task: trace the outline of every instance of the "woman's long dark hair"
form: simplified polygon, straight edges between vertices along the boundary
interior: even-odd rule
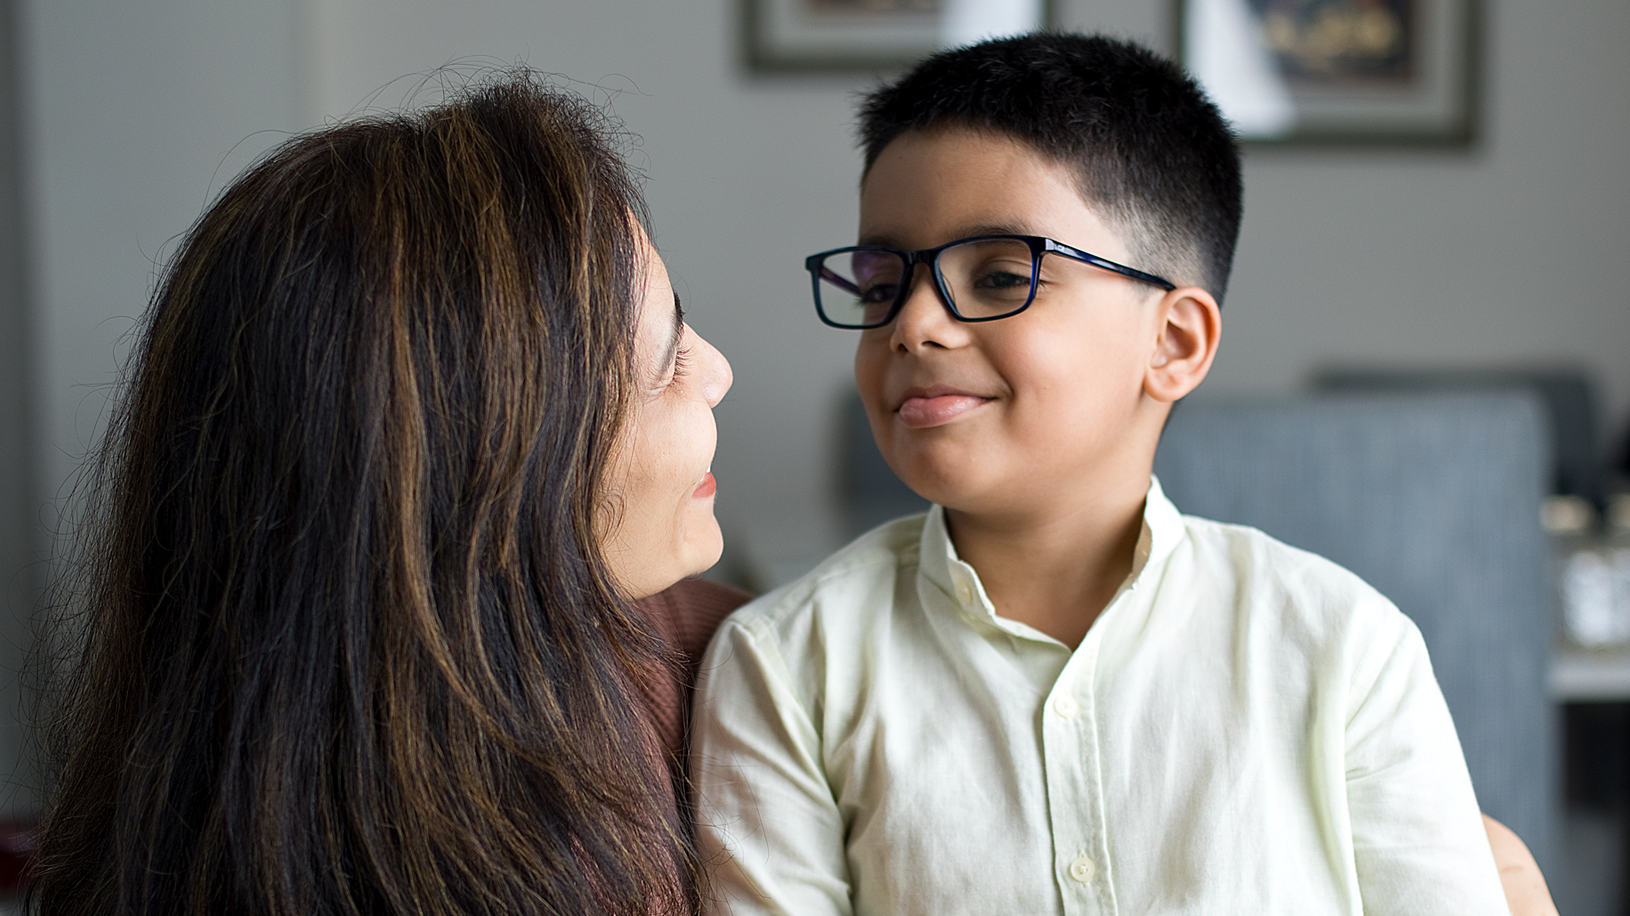
[[[292,140],[236,181],[190,231],[161,281],[95,478],[92,539],[81,563],[79,639],[54,730],[63,760],[37,866],[34,904],[46,914],[679,913],[697,904],[697,873],[642,706],[642,674],[662,664],[660,648],[618,595],[597,549],[593,516],[630,387],[643,206],[596,108],[513,73],[423,112],[349,123]]]

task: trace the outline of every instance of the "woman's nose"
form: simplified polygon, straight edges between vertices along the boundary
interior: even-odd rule
[[[701,391],[710,408],[716,406],[723,398],[733,384],[733,372],[729,362],[720,351],[698,335],[697,342],[702,351],[701,357],[703,365]]]

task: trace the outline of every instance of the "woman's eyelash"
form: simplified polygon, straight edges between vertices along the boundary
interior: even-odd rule
[[[675,351],[673,378],[677,380],[683,377],[688,373],[690,366],[691,351],[689,347],[680,347]]]

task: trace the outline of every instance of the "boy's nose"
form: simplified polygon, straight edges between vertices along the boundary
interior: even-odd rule
[[[911,351],[930,346],[949,348],[961,345],[966,341],[969,329],[966,322],[957,321],[942,298],[928,266],[920,263],[914,267],[906,299],[902,304],[891,325],[891,347]]]

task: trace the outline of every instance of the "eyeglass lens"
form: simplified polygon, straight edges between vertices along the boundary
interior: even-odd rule
[[[1032,280],[1035,267],[1031,247],[1018,239],[986,239],[959,243],[943,250],[938,257],[938,270],[952,301],[952,308],[964,318],[979,319],[996,317],[1022,310],[1032,298]],[[879,325],[887,319],[904,282],[908,282],[906,258],[888,250],[863,249],[837,253],[823,260],[818,283],[821,309],[832,321],[851,326]]]

